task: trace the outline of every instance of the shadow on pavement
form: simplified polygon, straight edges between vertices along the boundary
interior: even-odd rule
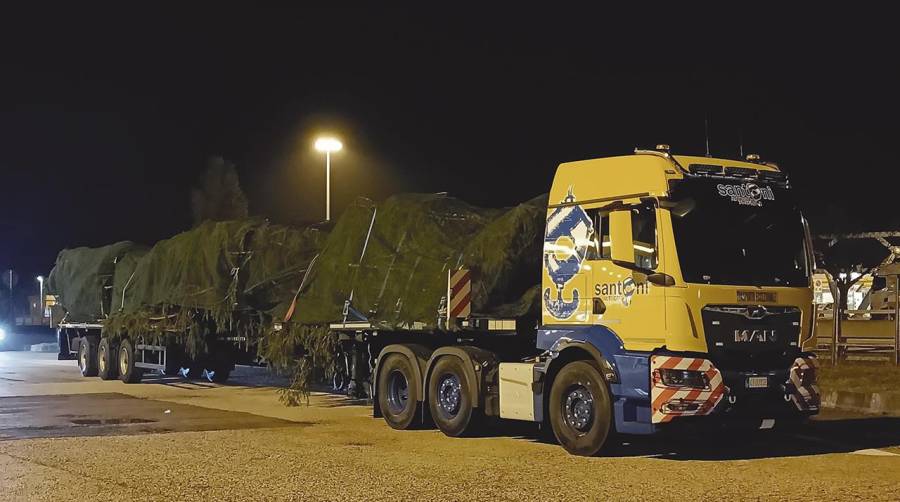
[[[742,460],[779,457],[789,457],[851,452],[900,446],[900,417],[865,417],[815,420],[787,431],[778,430],[766,431],[734,429],[728,430],[712,430],[679,433],[665,432],[651,436],[634,436],[620,435],[613,437],[602,457],[649,457],[667,460]],[[535,424],[524,422],[502,422],[488,427],[480,437],[512,437],[543,443],[555,443],[552,432],[543,430]]]

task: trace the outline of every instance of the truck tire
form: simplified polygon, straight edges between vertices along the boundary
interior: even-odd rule
[[[124,383],[139,383],[143,374],[143,369],[135,367],[135,351],[132,340],[123,339],[120,344],[117,357],[119,377]]]
[[[94,336],[85,336],[80,339],[78,353],[78,365],[82,376],[87,377],[97,376],[98,372],[97,363],[97,342]]]
[[[427,398],[431,415],[436,426],[446,435],[452,437],[458,437],[475,432],[481,421],[481,410],[476,409],[473,405],[477,396],[470,396],[470,385],[463,360],[455,356],[443,356],[438,359],[433,368],[429,378]]]
[[[597,454],[605,444],[610,434],[612,426],[612,408],[609,390],[598,366],[591,361],[579,360],[565,365],[556,376],[552,384],[549,405],[549,416],[552,429],[557,440],[570,454],[582,456],[592,456]]]
[[[98,369],[98,376],[103,380],[111,380],[116,378],[118,373],[117,372],[118,367],[115,355],[116,353],[108,337],[105,337],[100,340],[98,348],[98,359],[97,363]]]
[[[416,398],[421,383],[417,380],[412,363],[404,354],[394,353],[387,356],[381,366],[377,383],[378,389],[378,404],[384,418],[390,427],[399,430],[405,430],[412,427],[417,415],[418,405]]]

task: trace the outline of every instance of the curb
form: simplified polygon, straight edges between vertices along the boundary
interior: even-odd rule
[[[40,344],[30,345],[28,350],[32,352],[59,352],[59,347],[57,343],[42,343]]]
[[[845,391],[831,391],[822,394],[822,408],[832,408],[865,413],[870,414],[883,414],[900,415],[900,392],[883,392],[869,393]]]

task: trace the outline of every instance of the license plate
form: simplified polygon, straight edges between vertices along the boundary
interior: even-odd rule
[[[753,377],[747,377],[747,388],[768,388],[768,376],[755,376]]]

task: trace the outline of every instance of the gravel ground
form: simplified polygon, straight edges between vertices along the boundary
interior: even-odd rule
[[[257,500],[462,500],[485,499],[517,500],[576,499],[590,500],[679,499],[684,498],[781,500],[896,499],[900,482],[900,456],[873,456],[842,453],[718,461],[680,460],[642,456],[646,447],[653,453],[653,442],[639,448],[632,457],[627,450],[609,458],[581,458],[569,456],[558,446],[520,437],[448,438],[433,430],[398,432],[371,418],[364,407],[336,405],[334,400],[319,398],[314,406],[297,411],[313,425],[270,429],[175,433],[149,435],[25,440],[0,442],[0,498],[14,500],[58,500],[75,496],[89,500],[158,500],[162,499]],[[747,437],[735,448],[747,450]]]
[[[829,411],[814,427],[796,434],[741,434],[683,439],[678,442],[666,438],[634,439],[599,458],[572,457],[556,445],[542,442],[534,427],[506,422],[503,429],[483,438],[451,439],[434,430],[395,431],[371,416],[371,409],[328,394],[314,396],[310,406],[287,408],[278,403],[277,390],[243,377],[233,386],[163,382],[134,385],[80,378],[71,361],[57,361],[39,354],[0,354],[0,397],[119,393],[136,398],[284,419],[295,424],[274,428],[237,428],[251,425],[225,417],[220,424],[222,430],[82,437],[0,440],[0,500],[485,500],[677,500],[681,499],[764,500],[898,500],[900,476],[900,419]]]

